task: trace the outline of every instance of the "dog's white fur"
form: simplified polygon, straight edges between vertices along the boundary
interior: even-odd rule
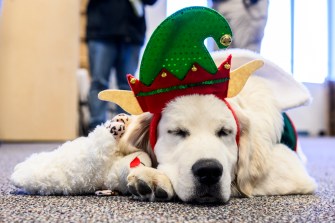
[[[219,201],[227,201],[231,193],[231,183],[235,177],[235,171],[238,154],[238,149],[235,141],[236,129],[236,124],[232,114],[223,102],[211,95],[206,96],[194,95],[180,98],[170,103],[163,112],[158,131],[159,138],[155,147],[155,153],[159,164],[158,169],[166,173],[170,180],[177,195],[184,201],[192,201],[197,199],[200,201],[211,201],[211,198],[204,197],[207,193],[212,195],[215,199],[217,195]],[[197,181],[191,171],[193,165],[200,159],[214,159],[219,161],[223,167],[223,175],[221,180],[219,186],[211,188],[204,187],[198,190],[196,185]],[[190,135],[185,138],[168,133],[168,130],[183,129],[188,131]],[[216,134],[222,127],[232,132],[228,136],[219,138]]]
[[[100,189],[120,190],[123,194],[129,191],[139,198],[149,200],[169,200],[176,196],[187,202],[225,202],[232,196],[242,195],[246,196],[300,194],[314,193],[317,184],[307,173],[303,164],[297,155],[284,145],[279,143],[283,126],[282,113],[282,103],[279,103],[269,81],[259,75],[249,78],[246,85],[239,95],[233,98],[227,99],[237,115],[241,129],[239,146],[234,139],[238,128],[231,112],[221,100],[212,95],[190,95],[177,98],[169,103],[164,110],[158,126],[158,138],[154,153],[149,143],[149,125],[151,121],[152,115],[147,113],[134,117],[121,140],[118,144],[108,130],[100,126],[86,138],[79,138],[63,145],[56,150],[51,152],[34,155],[22,163],[17,165],[11,178],[13,184],[31,194],[75,194],[90,193]],[[209,186],[199,184],[192,171],[192,166],[198,161],[205,158],[217,160],[223,167],[222,176],[217,184]],[[141,165],[135,168],[130,168],[129,164],[137,155],[145,166]],[[188,134],[185,138],[177,133],[177,129],[187,130]],[[222,129],[227,133],[222,135],[217,134]]]

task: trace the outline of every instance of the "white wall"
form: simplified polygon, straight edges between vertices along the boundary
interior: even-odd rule
[[[295,124],[296,129],[299,131],[307,131],[310,135],[314,136],[318,135],[321,131],[328,132],[329,117],[328,114],[329,113],[328,100],[329,96],[326,84],[303,83],[310,92],[313,99],[312,103],[308,106],[297,108],[290,111],[288,113]]]
[[[148,40],[152,33],[156,28],[166,17],[166,1],[168,0],[159,0],[152,6],[147,6],[145,9],[146,13],[147,29],[147,34],[146,32],[147,40]]]

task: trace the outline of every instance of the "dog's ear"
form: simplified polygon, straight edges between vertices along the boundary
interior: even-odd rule
[[[125,134],[122,137],[121,144],[125,145],[129,145],[129,144],[133,146],[137,149],[139,149],[147,153],[150,157],[152,162],[152,166],[155,167],[157,166],[157,161],[149,142],[150,122],[151,124],[152,114],[147,112],[136,116],[133,116],[129,125],[126,130]]]
[[[236,178],[237,188],[241,194],[249,197],[252,196],[255,186],[265,174],[266,168],[266,150],[262,144],[264,140],[262,133],[258,133],[254,134],[257,130],[252,128],[250,124],[249,116],[241,109],[235,109],[236,114],[239,120],[241,130],[240,137],[238,152],[238,161],[236,170],[237,174]]]

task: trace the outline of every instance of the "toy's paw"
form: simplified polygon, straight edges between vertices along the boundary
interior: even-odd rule
[[[114,117],[113,117],[112,121],[115,122],[119,122],[124,124],[126,128],[130,122],[131,118],[129,115],[122,113],[120,114],[119,114]]]
[[[134,197],[142,200],[153,201],[162,201],[171,200],[174,196],[174,191],[170,180],[165,174],[158,170],[150,167],[140,166],[131,170],[131,171],[127,178],[128,182],[127,186],[129,191]]]
[[[125,124],[121,122],[108,121],[104,123],[104,126],[107,128],[117,141],[122,137],[124,133],[126,128],[125,129]]]
[[[116,191],[108,190],[97,190],[99,191],[95,191],[95,195],[100,196],[116,196],[120,194]]]

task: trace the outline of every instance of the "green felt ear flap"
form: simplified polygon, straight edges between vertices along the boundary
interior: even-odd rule
[[[204,40],[209,37],[213,37],[219,48],[225,48],[229,46],[232,40],[232,32],[226,19],[217,12],[209,8],[203,7],[190,7],[181,10],[173,14],[163,21],[159,27],[153,33],[148,43],[144,52],[140,68],[140,81],[144,84],[148,86],[153,82],[155,78],[160,72],[164,68],[173,74],[179,79],[182,80],[195,62],[209,73],[214,74],[217,72],[217,68],[204,44]]]

